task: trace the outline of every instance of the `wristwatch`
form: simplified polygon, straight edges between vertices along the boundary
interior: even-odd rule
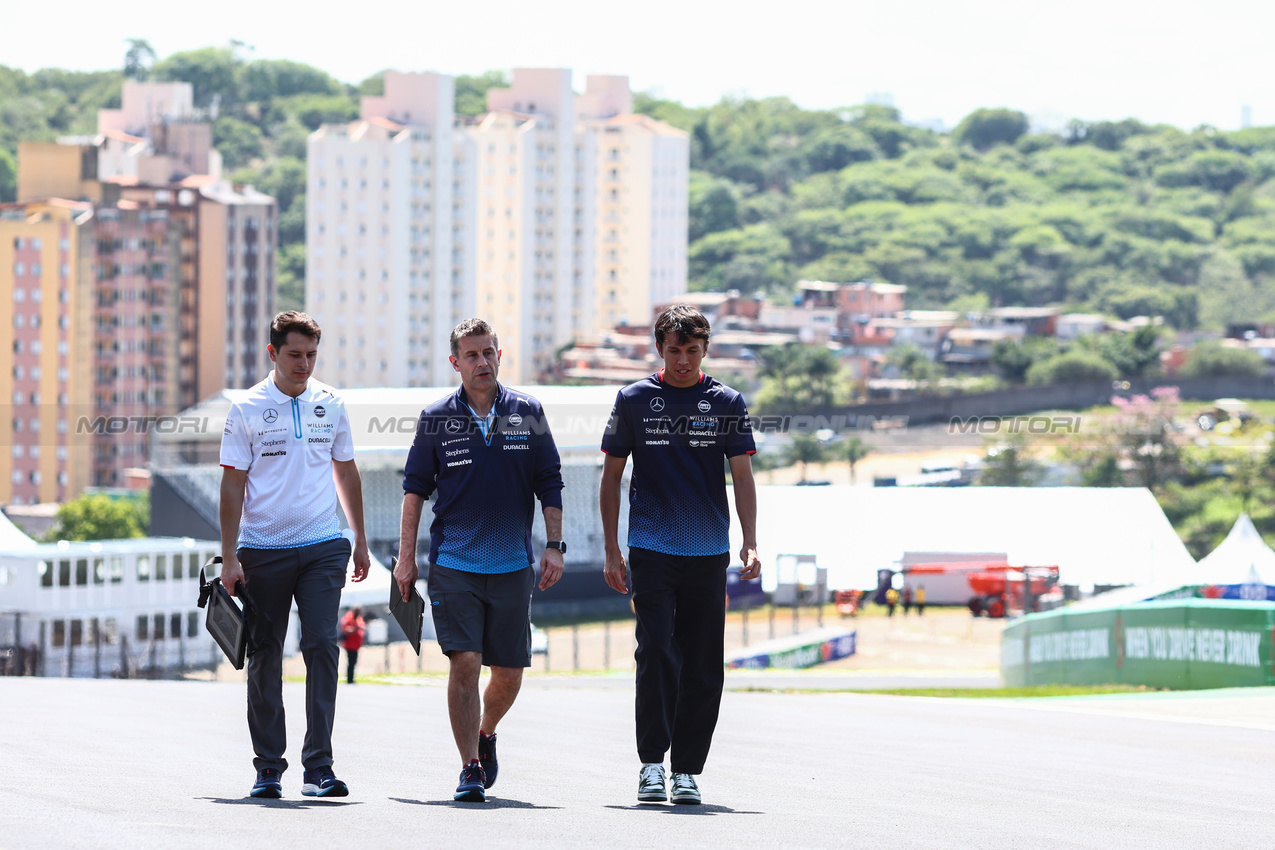
[[[564,541],[556,540],[549,540],[546,544],[546,548],[551,548],[559,550],[561,553],[565,554],[567,550],[567,545]]]

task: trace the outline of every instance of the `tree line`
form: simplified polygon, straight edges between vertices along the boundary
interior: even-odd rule
[[[785,98],[723,100],[712,107],[692,109],[671,101],[639,98],[639,109],[685,129],[691,136],[690,271],[692,288],[787,296],[797,279],[876,280],[909,286],[908,307],[972,310],[996,306],[1052,306],[1122,318],[1160,314],[1175,328],[1221,328],[1227,321],[1275,318],[1275,126],[1226,132],[1203,126],[1189,131],[1130,119],[1118,122],[1072,122],[1059,133],[1032,133],[1025,114],[1005,109],[977,109],[948,134],[908,125],[894,108],[875,105],[820,111],[804,110]]]
[[[832,110],[805,110],[786,98],[728,98],[704,108],[638,94],[634,108],[687,131],[691,144],[689,282],[695,290],[738,290],[783,299],[792,296],[796,279],[873,280],[908,285],[908,307],[976,310],[994,306],[1052,306],[1124,318],[1159,314],[1174,328],[1220,329],[1227,321],[1275,319],[1275,126],[1226,131],[1204,126],[1189,130],[1137,121],[1073,122],[1058,132],[1033,132],[1025,115],[1008,109],[977,109],[949,133],[910,125],[895,108],[871,103]],[[120,69],[85,73],[46,68],[29,74],[0,65],[0,201],[14,198],[17,141],[95,132],[97,109],[117,107],[125,77],[190,81],[196,105],[214,119],[214,141],[234,179],[251,183],[279,198],[281,304],[299,306],[304,286],[305,137],[323,123],[353,120],[361,95],[382,93],[382,74],[348,84],[306,63],[258,58],[241,42],[158,56],[145,41],[131,39]],[[456,77],[456,112],[479,114],[490,86],[508,84],[503,71]]]

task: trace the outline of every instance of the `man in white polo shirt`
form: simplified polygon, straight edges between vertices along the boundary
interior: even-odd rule
[[[307,732],[303,747],[303,796],[348,796],[347,786],[333,774],[331,740],[338,676],[337,615],[348,564],[353,554],[355,582],[366,577],[370,561],[364,527],[360,481],[345,407],[333,388],[311,379],[322,331],[307,314],[288,311],[277,315],[271,325],[267,351],[276,368],[231,409],[226,421],[220,460],[223,470],[220,504],[223,561],[221,580],[231,594],[242,580],[258,609],[270,619],[273,639],[247,659],[248,723],[256,757],[257,778],[250,794],[255,797],[280,798],[286,739],[282,690],[282,649],[293,599],[297,605],[301,626],[301,649],[306,665]],[[338,496],[353,535],[353,544],[340,530],[336,512]]]

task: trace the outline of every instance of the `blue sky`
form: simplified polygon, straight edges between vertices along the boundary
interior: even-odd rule
[[[120,65],[128,36],[148,39],[161,54],[238,39],[254,46],[258,57],[295,59],[321,67],[344,81],[356,81],[386,67],[457,74],[518,67],[571,67],[581,90],[586,73],[628,73],[633,86],[700,106],[728,94],[755,96],[786,95],[805,107],[822,108],[859,103],[872,93],[888,93],[910,121],[940,120],[949,126],[978,106],[1006,106],[1023,110],[1047,124],[1062,125],[1068,118],[1113,119],[1131,116],[1188,128],[1204,123],[1235,128],[1246,104],[1255,124],[1275,124],[1275,91],[1267,57],[1275,24],[1275,3],[1234,0],[1203,2],[1128,0],[981,0],[878,0],[735,2],[648,0],[629,4],[555,0],[492,0],[338,3],[225,0],[206,5],[136,0],[123,5],[73,0],[52,7],[75,22],[63,32],[46,36],[50,6],[28,2],[6,9],[0,63],[29,70],[50,66],[94,70]]]

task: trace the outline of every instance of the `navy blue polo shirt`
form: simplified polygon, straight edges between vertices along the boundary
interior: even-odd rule
[[[631,477],[628,546],[669,554],[693,556],[716,555],[729,551],[729,506],[726,494],[724,459],[756,451],[746,407],[741,394],[701,372],[698,383],[683,389],[664,383],[662,370],[619,391],[601,449],[612,457],[633,457],[633,472]]]
[[[533,563],[531,533],[536,497],[544,507],[562,508],[560,458],[541,405],[535,398],[498,385],[491,428],[474,415],[463,388],[423,410],[405,468],[403,489],[427,499],[435,493],[429,562],[460,571],[491,574],[518,571]]]

